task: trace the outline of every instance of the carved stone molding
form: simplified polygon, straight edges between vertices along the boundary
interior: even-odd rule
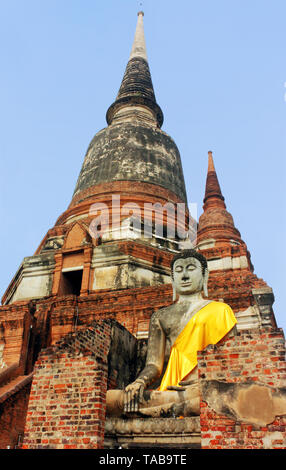
[[[108,448],[117,447],[119,446],[125,448],[149,446],[153,444],[159,447],[179,447],[184,446],[184,448],[200,447],[200,417],[189,417],[187,418],[133,418],[129,419],[115,418],[107,418],[105,425],[105,446]]]

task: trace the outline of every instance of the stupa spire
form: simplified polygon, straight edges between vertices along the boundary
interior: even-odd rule
[[[147,56],[145,40],[144,31],[143,19],[144,15],[143,11],[139,11],[138,14],[137,26],[136,27],[135,35],[129,60],[130,60],[135,57],[141,57],[147,61]]]
[[[209,238],[226,238],[240,239],[240,233],[235,227],[232,215],[226,210],[226,205],[221,190],[214,164],[213,156],[211,150],[208,153],[208,170],[207,175],[203,210],[203,214],[200,216],[198,228],[198,239],[199,243],[202,239]]]
[[[132,48],[121,85],[115,101],[109,108],[106,115],[107,123],[109,124],[131,120],[139,120],[151,125],[161,127],[163,122],[163,113],[156,101],[152,80],[148,63],[145,43],[143,19],[144,14],[141,10],[138,14],[137,24]]]
[[[222,194],[220,186],[215,168],[213,158],[212,151],[208,151],[208,170],[207,175],[204,201],[204,205],[205,203],[204,209],[209,205],[215,205],[219,207],[226,207],[224,202],[224,198]]]

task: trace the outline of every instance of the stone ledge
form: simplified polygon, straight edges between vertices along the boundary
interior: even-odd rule
[[[156,445],[156,447],[193,448],[200,447],[201,436],[200,421],[200,417],[190,417],[186,418],[132,418],[128,419],[116,418],[107,418],[105,425],[105,448],[114,448],[119,446],[123,448],[140,447],[148,447],[152,445]]]
[[[0,403],[4,403],[10,397],[18,392],[31,382],[32,382],[33,377],[33,373],[30,374],[26,376],[20,376],[11,381],[10,383],[5,386],[2,387],[0,391]]]
[[[190,417],[186,418],[132,418],[128,419],[118,418],[106,418],[105,433],[110,435],[119,434],[154,434],[158,433],[163,434],[163,433],[170,434],[195,433],[200,433],[200,417]]]

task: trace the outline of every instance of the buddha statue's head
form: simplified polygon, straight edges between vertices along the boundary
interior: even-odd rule
[[[173,290],[174,291],[173,300],[175,300],[177,295],[185,296],[203,292],[206,297],[208,296],[207,288],[208,276],[207,260],[204,256],[193,249],[187,249],[189,250],[184,250],[174,256],[171,263]]]

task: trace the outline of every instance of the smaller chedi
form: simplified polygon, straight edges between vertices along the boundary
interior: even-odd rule
[[[227,335],[235,333],[236,318],[230,306],[222,302],[207,300],[207,293],[208,271],[206,258],[194,249],[187,249],[175,255],[171,264],[174,303],[153,313],[150,322],[147,354],[145,367],[133,383],[129,384],[124,390],[108,390],[107,395],[107,414],[137,413],[147,416],[190,416],[199,414],[199,397],[197,367],[197,352],[205,349],[208,345],[217,343]],[[164,373],[159,386],[156,390],[147,390],[149,386],[157,382]]]

